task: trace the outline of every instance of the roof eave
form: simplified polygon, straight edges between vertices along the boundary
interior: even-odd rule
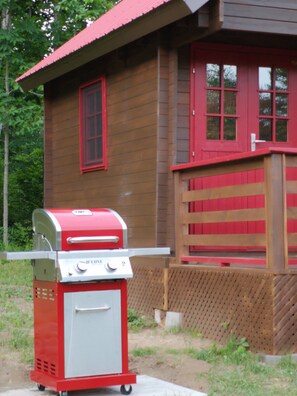
[[[53,63],[25,77],[20,77],[16,80],[21,86],[26,91],[48,82],[87,63],[142,37],[195,12],[210,0],[174,0],[154,10],[101,38],[83,47]]]

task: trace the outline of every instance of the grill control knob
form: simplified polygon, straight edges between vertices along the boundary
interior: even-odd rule
[[[116,262],[112,261],[110,262],[106,262],[105,266],[106,270],[111,272],[117,270],[118,268],[118,264]]]
[[[75,266],[75,269],[76,271],[81,273],[84,272],[88,269],[88,267],[86,263],[82,261],[78,262]]]

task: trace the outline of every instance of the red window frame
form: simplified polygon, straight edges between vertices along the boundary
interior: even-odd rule
[[[83,85],[79,88],[80,124],[80,168],[82,173],[98,170],[103,170],[107,169],[107,123],[106,100],[106,79],[102,76],[95,80]],[[93,99],[92,109],[90,103],[90,99]]]

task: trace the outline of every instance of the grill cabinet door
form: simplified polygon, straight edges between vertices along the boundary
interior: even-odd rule
[[[122,369],[121,338],[121,295],[119,290],[112,290],[108,291],[96,291],[64,293],[64,311],[65,369],[65,378],[108,374],[121,373]]]

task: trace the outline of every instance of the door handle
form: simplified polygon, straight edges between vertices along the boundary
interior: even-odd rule
[[[90,243],[93,243],[97,242],[102,243],[108,243],[106,242],[116,243],[119,241],[119,237],[117,236],[90,236],[88,237],[68,237],[67,239],[67,243],[70,244]]]
[[[107,311],[111,309],[111,307],[109,306],[100,306],[102,307],[97,307],[83,308],[75,307],[75,311],[76,313],[83,312],[98,312]]]
[[[251,151],[255,151],[256,149],[256,143],[263,143],[267,141],[265,140],[260,140],[256,139],[256,133],[251,133]]]

